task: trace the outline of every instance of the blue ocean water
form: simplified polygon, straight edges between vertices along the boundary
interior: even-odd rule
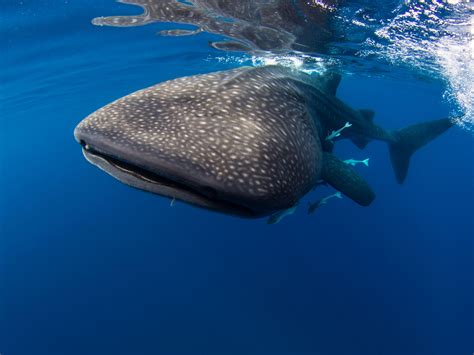
[[[170,23],[128,28],[96,27],[90,21],[99,16],[142,13],[140,9],[111,1],[73,0],[66,1],[2,0],[1,4],[0,107],[0,347],[1,355],[146,354],[387,354],[460,355],[474,352],[474,199],[473,138],[466,125],[450,130],[414,155],[406,184],[395,183],[385,143],[373,142],[362,152],[348,142],[339,142],[335,153],[342,158],[370,159],[370,168],[356,167],[378,194],[371,207],[362,208],[346,198],[332,202],[309,217],[303,208],[277,225],[268,226],[264,220],[245,220],[200,210],[178,202],[172,209],[169,200],[127,187],[86,162],[73,135],[74,128],[85,116],[115,99],[164,80],[239,66],[239,54],[224,54],[206,45],[218,36],[202,33],[193,37],[158,37],[156,31],[174,28]],[[390,129],[451,115],[454,109],[446,94],[448,82],[413,69],[408,76],[395,67],[390,75],[372,75],[352,69],[344,76],[337,96],[352,106],[374,109],[378,124]],[[326,187],[313,191],[303,203],[334,192]]]

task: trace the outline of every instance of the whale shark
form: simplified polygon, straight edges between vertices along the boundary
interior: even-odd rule
[[[197,26],[192,30],[180,28],[163,30],[158,33],[164,36],[175,36],[196,35],[203,31],[227,37],[226,40],[209,42],[211,46],[219,50],[252,52],[259,51],[286,52],[290,51],[309,52],[325,52],[325,47],[329,40],[334,37],[331,21],[334,12],[343,0],[320,0],[316,1],[296,0],[193,0],[186,1],[173,0],[120,0],[121,3],[140,6],[143,10],[142,14],[137,15],[98,17],[93,20],[93,24],[100,26],[126,27],[143,25],[160,22],[170,22],[179,27],[181,24]]]
[[[174,79],[143,89],[121,98],[101,108],[81,121],[74,131],[75,139],[81,144],[84,155],[87,160],[122,182],[133,187],[204,208],[232,215],[251,218],[262,217],[293,208],[302,197],[322,182],[327,183],[360,205],[369,206],[376,196],[369,185],[353,168],[332,154],[334,146],[340,139],[349,139],[362,150],[371,140],[385,141],[389,146],[390,156],[397,181],[402,184],[407,176],[410,158],[414,152],[450,128],[454,123],[448,118],[421,123],[393,131],[385,130],[374,122],[374,112],[366,109],[358,110],[352,108],[336,97],[337,88],[341,80],[341,75],[332,73],[316,76],[280,66],[242,67],[235,69]],[[333,141],[324,139],[332,132],[348,125]]]

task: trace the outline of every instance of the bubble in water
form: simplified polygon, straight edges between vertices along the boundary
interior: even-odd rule
[[[472,13],[474,9],[474,3],[463,0],[432,0],[430,1],[407,1],[399,13],[385,26],[376,31],[376,35],[381,39],[385,40],[389,43],[384,45],[379,42],[368,42],[391,62],[398,65],[404,63],[428,74],[439,73],[439,77],[446,82],[448,87],[445,97],[458,108],[458,112],[453,112],[453,116],[459,125],[470,130],[474,130],[474,17]]]
[[[471,29],[470,38],[465,40],[465,43],[454,42],[448,39],[440,40],[436,53],[438,60],[442,68],[442,73],[446,78],[448,86],[447,97],[457,105],[461,112],[461,116],[456,119],[459,125],[470,130],[474,130],[474,43],[472,39],[474,26],[471,22]]]
[[[450,29],[454,36],[445,37],[439,41],[436,53],[439,63],[443,69],[442,72],[447,79],[449,88],[447,93],[449,98],[455,102],[459,107],[461,114],[456,120],[459,125],[470,130],[474,130],[474,26],[474,15],[471,14],[469,18],[463,22],[457,23]],[[470,9],[474,10],[474,3],[469,3]],[[449,0],[453,2],[457,0]]]
[[[278,55],[270,53],[261,53],[263,54],[249,56],[249,55],[240,56],[234,55],[228,55],[208,58],[209,61],[217,61],[220,63],[242,65],[255,66],[253,67],[272,65],[279,65],[303,72],[309,74],[320,74],[325,72],[331,67],[335,67],[337,63],[337,59],[331,59],[313,56],[301,53],[297,53],[285,55]]]

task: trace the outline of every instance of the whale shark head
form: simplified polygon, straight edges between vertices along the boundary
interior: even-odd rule
[[[317,183],[321,172],[322,153],[317,125],[309,112],[304,83],[287,69],[279,67],[246,68],[176,79],[133,93],[107,105],[84,119],[75,129],[75,138],[81,144],[86,159],[121,181],[134,187],[212,210],[245,217],[260,217],[292,206]]]

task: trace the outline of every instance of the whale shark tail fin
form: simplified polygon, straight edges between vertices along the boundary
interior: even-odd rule
[[[400,185],[403,183],[407,175],[411,156],[419,149],[443,133],[455,124],[451,119],[441,119],[412,125],[402,129],[391,132],[395,140],[389,143],[389,148],[392,165],[397,181]]]

